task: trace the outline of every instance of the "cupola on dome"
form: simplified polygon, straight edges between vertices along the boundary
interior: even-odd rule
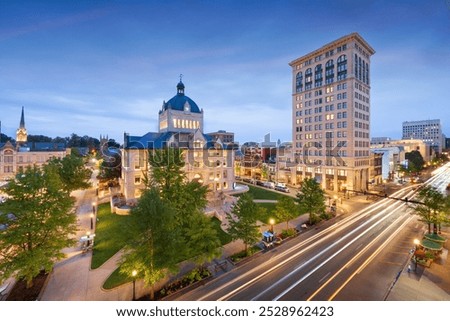
[[[177,94],[168,101],[164,103],[163,104],[163,110],[172,109],[172,110],[185,111],[195,113],[201,113],[201,112],[197,104],[190,98],[184,94],[184,91],[185,87],[182,81],[180,79],[180,81],[177,85]]]

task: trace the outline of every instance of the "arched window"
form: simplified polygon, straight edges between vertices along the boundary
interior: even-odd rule
[[[303,77],[302,72],[298,72],[296,75],[296,90],[297,94],[298,92],[302,92],[303,88]]]
[[[340,80],[346,79],[347,75],[347,58],[345,54],[340,56],[339,57],[337,60],[337,78],[338,82]]]
[[[305,71],[305,90],[311,89],[312,85],[312,70],[313,69],[309,68]]]
[[[322,86],[323,77],[323,73],[322,64],[318,64],[315,68],[315,87],[319,87]]]
[[[333,59],[329,59],[331,60],[328,60],[325,66],[325,78],[326,84],[329,84],[334,82],[334,64]]]

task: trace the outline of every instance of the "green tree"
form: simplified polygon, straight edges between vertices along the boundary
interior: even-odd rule
[[[152,286],[151,298],[154,298],[154,284],[165,277],[168,273],[177,271],[178,264],[183,258],[183,251],[179,251],[183,246],[183,239],[181,229],[177,223],[175,210],[168,205],[160,196],[158,190],[153,188],[148,190],[144,191],[138,204],[131,212],[131,221],[129,226],[125,230],[129,236],[129,242],[126,246],[121,261],[120,272],[131,277],[133,270],[137,271],[137,277],[142,277],[146,285]]]
[[[447,201],[443,194],[438,190],[434,187],[430,186],[424,186],[419,192],[416,197],[417,201],[422,202],[419,204],[415,204],[411,205],[411,207],[415,213],[420,217],[419,221],[426,223],[428,227],[428,233],[432,234],[431,233],[431,227],[433,224],[433,233],[437,233],[438,228],[442,222],[444,222],[447,220],[447,216],[443,214],[446,210],[446,205]]]
[[[54,167],[60,175],[61,180],[63,184],[63,189],[68,192],[71,192],[78,189],[85,189],[90,187],[91,185],[89,182],[92,172],[84,166],[84,162],[82,158],[72,155],[68,155],[61,159],[57,158],[51,159],[45,167]]]
[[[0,223],[6,224],[7,228],[0,232],[0,282],[16,273],[18,278],[26,280],[27,287],[31,287],[33,283],[33,278],[39,274],[42,269],[48,272],[52,269],[54,262],[64,257],[61,250],[74,244],[74,240],[69,237],[76,232],[76,217],[72,210],[74,202],[67,192],[63,191],[63,185],[57,172],[51,167],[46,167],[43,171],[37,167],[30,167],[18,174],[15,180],[10,182],[4,190],[8,196],[7,201],[0,206]],[[13,213],[7,216],[6,213]]]
[[[261,163],[261,176],[263,180],[267,180],[269,176],[269,169],[267,164],[263,163],[262,165]]]
[[[189,251],[187,256],[190,258],[196,263],[200,265],[206,262],[210,262],[215,258],[221,256],[221,243],[216,231],[214,228],[210,219],[202,213],[198,215],[193,216],[189,222],[189,226],[184,231],[188,241],[186,245]]]
[[[289,221],[295,218],[299,215],[299,210],[298,206],[295,202],[295,200],[291,197],[286,196],[282,195],[284,196],[279,197],[276,206],[275,211],[275,215],[279,221],[286,221],[286,230],[290,229],[289,228]]]
[[[408,161],[408,168],[410,172],[415,173],[419,172],[423,169],[424,161],[422,156],[419,151],[415,150],[410,152],[405,153],[405,157]]]
[[[150,175],[146,183],[148,187],[157,189],[162,200],[168,204],[176,213],[175,218],[178,227],[182,229],[183,233],[183,246],[179,247],[178,251],[184,255],[186,259],[192,259],[200,264],[204,262],[220,255],[220,240],[210,220],[205,217],[204,210],[207,204],[206,194],[208,189],[197,181],[188,181],[185,174],[184,169],[185,163],[183,159],[183,153],[181,149],[167,148],[168,149],[154,150],[149,152]]]
[[[228,232],[234,241],[235,240],[239,239],[243,241],[245,247],[245,251],[248,252],[248,245],[254,244],[260,237],[259,229],[257,225],[258,213],[258,206],[255,204],[251,195],[247,193],[242,195],[241,196],[233,208],[231,213],[227,213],[227,217],[229,224]]]
[[[320,220],[319,216],[325,212],[325,196],[324,192],[319,183],[318,183],[312,178],[307,178],[302,181],[300,188],[299,193],[297,193],[297,203],[299,204],[300,214],[309,213],[309,223],[313,224]]]
[[[157,187],[161,193],[161,197],[167,200],[171,200],[178,195],[177,188],[181,186],[186,179],[183,169],[185,165],[183,158],[182,150],[174,148],[166,148],[164,149],[160,149],[150,150],[149,153],[150,177],[147,177],[146,182],[147,186],[152,187]]]

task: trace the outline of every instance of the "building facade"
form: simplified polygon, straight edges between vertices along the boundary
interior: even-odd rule
[[[184,92],[185,88],[184,84],[180,81],[177,86],[177,94],[167,102],[164,102],[159,113],[159,132],[148,132],[143,136],[131,136],[125,132],[122,153],[122,169],[120,182],[121,192],[127,202],[134,203],[141,195],[142,191],[145,187],[144,178],[151,175],[149,164],[149,155],[153,150],[167,148],[179,148],[183,150],[183,156],[185,164],[184,171],[188,180],[196,180],[209,188],[209,200],[216,200],[224,193],[233,191],[235,186],[234,163],[234,151],[231,145],[230,149],[224,144],[203,133],[203,112],[192,99],[186,96]]]
[[[293,146],[296,164],[294,184],[298,184],[307,177],[315,178],[325,189],[334,191],[353,190],[367,190],[369,175],[370,151],[370,57],[376,52],[358,33],[353,33],[327,44],[316,50],[291,62],[293,80],[292,109]]]
[[[411,121],[406,121],[402,123],[402,139],[418,139],[422,140],[436,152],[441,153],[443,148],[443,139],[441,123],[439,119],[435,119],[431,120]]]
[[[40,167],[47,163],[51,158],[64,158],[69,152],[64,143],[49,143],[27,142],[27,131],[25,125],[24,110],[22,106],[22,111],[19,128],[16,133],[16,141],[12,142],[0,143],[0,181],[4,181],[12,179],[21,171],[26,169],[26,167],[35,165]]]

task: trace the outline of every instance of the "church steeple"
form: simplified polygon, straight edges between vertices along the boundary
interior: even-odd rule
[[[19,128],[21,128],[25,129],[25,125],[24,114],[24,108],[22,105],[22,110],[20,124]]]
[[[24,107],[22,105],[22,109],[20,123],[19,127],[16,132],[16,142],[19,143],[26,143],[27,141],[27,131],[25,127],[24,111]]]

